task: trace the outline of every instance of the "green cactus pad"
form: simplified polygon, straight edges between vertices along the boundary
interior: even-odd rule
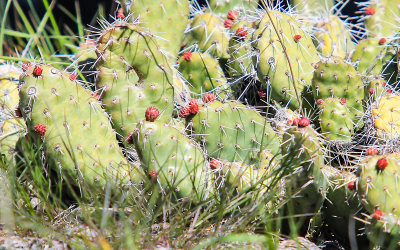
[[[266,15],[257,26],[258,27],[253,36],[253,48],[260,53],[253,61],[257,64],[258,77],[264,85],[271,86],[271,96],[276,102],[286,104],[292,109],[297,109],[299,105],[293,84],[288,59],[283,51],[282,46],[268,16]],[[290,15],[275,11],[270,12],[272,20],[280,34],[283,43],[286,48],[294,75],[295,83],[300,98],[302,94],[305,95],[308,88],[311,84],[314,68],[314,64],[320,60],[311,38],[307,33],[300,28],[296,19]],[[294,36],[301,36],[297,42]]]
[[[184,41],[185,46],[190,47],[188,46],[196,45],[200,52],[209,52],[214,58],[229,59],[228,49],[229,43],[229,35],[226,31],[222,20],[217,15],[210,13],[201,13],[203,14],[198,14],[191,20],[191,24],[190,31],[186,35]]]
[[[80,185],[87,184],[104,186],[107,180],[111,180],[118,183],[127,184],[133,181],[140,181],[142,176],[139,168],[127,162],[119,148],[115,133],[110,124],[108,115],[103,110],[99,101],[93,97],[90,92],[70,79],[70,74],[61,71],[48,65],[37,64],[30,67],[20,78],[20,102],[19,107],[27,124],[30,136],[34,139],[37,146],[44,144],[45,155],[49,166],[58,172],[62,169],[63,178],[70,178]]]
[[[167,120],[172,114],[174,104],[173,99],[173,72],[166,57],[165,57],[152,34],[133,24],[119,22],[105,31],[100,38],[97,46],[99,59],[97,66],[99,73],[97,81],[97,87],[103,89],[103,94],[102,98],[106,109],[113,119],[113,126],[121,136],[126,137],[128,133],[134,130],[138,122],[144,118],[145,110],[151,106],[157,107],[161,114],[159,119]]]
[[[207,179],[206,175],[207,163],[201,150],[191,141],[186,136],[170,125],[158,121],[152,122],[143,122],[139,123],[136,131],[133,135],[133,137],[138,154],[148,174],[153,176],[153,178],[158,178],[164,189],[171,189],[177,193],[178,198],[188,197],[194,197],[196,201],[200,201],[205,197],[207,189]]]
[[[199,113],[194,116],[193,121],[193,125],[194,133],[198,141],[204,143],[205,148],[210,157],[217,158],[231,162],[243,162],[246,164],[253,164],[261,151],[267,149],[274,155],[278,153],[280,144],[279,140],[268,122],[255,110],[235,101],[230,101],[223,103],[215,101],[201,107]]]
[[[361,127],[362,120],[361,119],[364,113],[363,101],[364,95],[364,86],[360,76],[352,65],[347,63],[342,59],[338,57],[333,57],[328,60],[319,62],[312,81],[313,87],[313,93],[315,100],[321,99],[323,100],[330,97],[335,97],[340,99],[344,98],[351,114],[351,118],[357,127]]]
[[[323,100],[323,104],[319,105],[321,110],[319,116],[321,131],[324,136],[330,141],[350,142],[352,138],[354,125],[351,119],[351,115],[347,106],[344,102],[337,98],[328,98]]]
[[[186,78],[189,82],[189,87],[191,91],[197,94],[203,94],[207,92],[213,92],[222,99],[230,96],[231,90],[225,77],[222,69],[216,59],[212,58],[209,54],[205,53],[193,52],[195,53],[191,53],[192,56],[190,60],[185,60],[183,56],[180,60],[179,70],[184,78]]]
[[[138,18],[139,24],[143,28],[147,29],[154,34],[162,38],[157,41],[161,48],[169,52],[172,56],[176,56],[180,49],[185,29],[188,23],[189,15],[189,0],[159,0],[155,1],[141,0],[122,0],[121,3],[126,13],[133,13],[132,19]]]

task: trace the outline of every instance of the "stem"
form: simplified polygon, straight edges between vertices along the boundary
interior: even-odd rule
[[[296,96],[297,100],[299,104],[299,109],[302,116],[304,117],[304,114],[302,108],[302,102],[300,97],[299,96],[297,88],[295,82],[292,66],[285,46],[277,29],[274,22],[273,21],[268,9],[267,5],[265,2],[265,0],[261,0],[261,2],[268,16],[280,43],[283,49],[283,51],[288,62],[289,67],[292,81]]]

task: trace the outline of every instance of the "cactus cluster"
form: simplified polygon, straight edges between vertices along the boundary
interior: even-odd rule
[[[33,62],[21,64],[22,69],[0,69],[0,150],[11,162],[15,154],[16,141],[25,134],[34,147],[42,152],[44,165],[61,173],[64,179],[74,180],[78,187],[92,186],[105,188],[111,181],[122,186],[143,183],[162,199],[169,197],[174,202],[184,201],[193,204],[204,204],[225,195],[223,187],[233,190],[229,195],[242,195],[251,190],[258,190],[256,199],[262,203],[264,196],[275,194],[281,204],[274,212],[285,217],[282,233],[310,235],[335,235],[343,245],[349,246],[350,223],[358,234],[365,234],[373,245],[381,248],[390,247],[400,238],[397,180],[400,161],[400,94],[398,87],[397,52],[398,40],[391,25],[400,28],[398,5],[395,0],[363,2],[365,36],[353,37],[346,21],[341,20],[334,1],[291,1],[297,12],[258,6],[258,1],[230,1],[210,0],[207,8],[199,9],[199,3],[187,0],[133,1],[121,0],[116,19],[103,30],[96,40],[82,46],[75,56],[76,64],[90,59],[97,72],[94,90],[85,88],[77,75],[44,63]],[[366,237],[354,237],[358,243],[364,241]],[[82,52],[89,47],[92,54]],[[317,14],[319,8],[327,11]],[[293,233],[293,224],[299,231]],[[264,207],[275,206],[268,202]]]

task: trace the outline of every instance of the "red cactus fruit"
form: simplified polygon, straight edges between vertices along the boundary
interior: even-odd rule
[[[382,158],[378,160],[376,164],[377,169],[381,171],[382,171],[387,167],[388,163],[386,158]]]
[[[227,15],[227,19],[234,20],[237,18],[238,18],[239,15],[237,11],[234,10],[230,10]]]
[[[42,75],[43,69],[41,67],[36,65],[33,70],[33,75],[36,77],[38,77]]]
[[[258,92],[258,93],[261,98],[265,98],[266,96],[266,92],[263,90],[259,91]]]
[[[74,74],[70,74],[69,80],[70,79],[72,81],[74,81],[76,79],[76,75]]]
[[[214,159],[210,161],[210,168],[214,170],[218,169],[218,167],[220,164],[220,162],[218,160]]]
[[[204,103],[206,103],[213,102],[215,99],[215,95],[212,93],[208,93],[204,94],[204,95],[202,99]]]
[[[296,43],[302,38],[302,36],[298,34],[297,35],[293,35],[295,36],[293,37]]]
[[[124,19],[125,17],[124,12],[123,14],[123,9],[121,8],[118,9],[117,18],[120,19]]]
[[[145,111],[145,115],[146,121],[148,121],[152,122],[156,120],[159,115],[159,110],[155,107],[152,106],[152,107],[147,108],[146,113]]]
[[[224,26],[225,28],[229,28],[232,27],[233,23],[233,21],[229,19],[228,19],[224,21]]]
[[[199,108],[198,103],[196,99],[192,99],[189,104],[190,113],[193,114],[197,114],[199,112]]]
[[[151,170],[149,174],[149,177],[152,179],[157,179],[157,172],[155,170]]]
[[[188,52],[185,52],[183,56],[185,61],[189,62],[190,61],[191,61],[193,56],[191,52],[190,51],[186,51]]]
[[[373,214],[373,218],[377,220],[380,220],[383,215],[382,211],[378,210],[375,210]]]
[[[319,68],[319,64],[315,64],[314,67],[315,69]]]
[[[394,91],[392,89],[388,89],[387,91],[388,93],[392,93]]]
[[[298,117],[294,118],[292,124],[295,126],[299,124],[300,120],[300,118],[296,118]]]
[[[372,88],[370,88],[369,91],[370,94],[372,94],[376,91]]]
[[[184,107],[184,108],[180,110],[179,115],[181,118],[186,118],[190,115],[191,111],[190,113],[190,108],[188,107]]]
[[[341,98],[340,101],[340,103],[345,104],[346,103],[346,99],[345,98]]]
[[[25,71],[29,68],[31,67],[31,63],[29,62],[25,62],[22,64],[22,68],[24,72]]]
[[[246,30],[243,28],[238,28],[236,31],[235,35],[238,37],[243,38],[247,36],[248,34],[247,30]]]
[[[384,88],[386,86],[387,82],[383,82],[382,85]]]
[[[366,15],[374,15],[376,11],[374,8],[370,7],[366,9],[365,12]]]
[[[352,182],[349,182],[347,186],[349,190],[354,191],[355,191],[356,187],[356,182],[354,181],[350,181]]]
[[[324,100],[320,99],[318,99],[317,101],[318,105],[319,103],[320,105],[324,103]]]
[[[368,148],[366,152],[368,154],[366,155],[373,156],[378,155],[378,150],[375,148],[371,147],[369,148]]]
[[[382,45],[386,43],[386,39],[385,38],[382,38],[379,40],[379,44]]]
[[[298,122],[298,125],[301,127],[305,127],[309,125],[310,125],[310,119],[309,119],[305,117],[301,118]]]
[[[34,127],[36,133],[41,134],[39,135],[44,136],[46,132],[47,129],[45,125],[41,124],[39,124]]]

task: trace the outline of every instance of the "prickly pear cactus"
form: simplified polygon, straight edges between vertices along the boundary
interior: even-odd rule
[[[358,238],[362,236],[358,236],[364,232],[359,229],[364,226],[362,222],[355,220],[354,217],[361,217],[361,213],[364,211],[359,197],[356,192],[357,190],[357,177],[352,173],[348,171],[342,170],[329,166],[325,166],[325,172],[330,172],[329,179],[329,186],[326,199],[322,211],[324,221],[328,224],[329,230],[341,239],[345,239],[348,237],[349,229],[349,225],[352,219],[356,225],[356,234]]]
[[[286,195],[289,199],[284,212],[286,214],[312,214],[317,212],[321,207],[327,191],[328,183],[328,175],[323,172],[324,164],[324,154],[323,149],[320,144],[320,139],[317,132],[309,126],[297,128],[297,127],[288,129],[284,134],[282,140],[282,155],[284,156],[281,161],[281,167],[299,166],[294,169],[288,169],[288,175],[285,179]],[[307,227],[307,215],[300,218],[294,218],[297,228],[303,228]]]
[[[140,169],[126,161],[119,148],[115,133],[110,124],[108,115],[104,112],[99,101],[73,79],[70,74],[61,71],[51,66],[43,64],[34,64],[25,71],[20,78],[20,102],[19,107],[24,117],[30,135],[35,142],[37,147],[44,145],[44,152],[49,166],[57,171],[62,170],[63,178],[70,178],[80,185],[99,185],[104,186],[108,180],[123,184],[127,184],[132,181],[138,181],[141,177]]]
[[[315,36],[316,39],[314,43],[316,44],[317,48],[322,54],[322,55],[327,57],[332,56],[339,56],[344,58],[348,56],[346,55],[353,50],[355,46],[354,45],[351,38],[351,35],[346,26],[347,24],[338,17],[334,15],[328,15],[318,22],[317,23],[315,29],[316,29]]]
[[[264,85],[271,88],[271,94],[278,103],[286,104],[292,109],[297,109],[299,105],[293,84],[288,59],[289,59],[293,71],[295,82],[300,99],[302,93],[306,92],[311,83],[315,63],[320,61],[310,36],[300,28],[298,23],[294,17],[277,11],[271,11],[270,14],[285,47],[289,58],[286,57],[281,44],[268,16],[266,14],[258,24],[253,37],[254,42],[253,47],[259,53],[253,60],[257,66],[258,77]]]
[[[224,179],[226,183],[230,188],[234,188],[238,193],[242,193],[251,188],[255,188],[261,192],[259,194],[265,193],[268,188],[274,176],[272,175],[277,168],[279,164],[271,153],[264,151],[261,154],[260,164],[256,165],[247,165],[241,162],[230,162],[222,161],[220,167],[224,175]]]
[[[178,70],[180,71],[183,77],[189,81],[189,87],[191,91],[197,94],[201,94],[212,91],[215,95],[220,97],[222,100],[230,96],[231,90],[225,77],[222,69],[217,60],[211,57],[208,53],[204,53],[196,52],[192,53],[188,51],[181,57]]]
[[[176,192],[179,198],[193,198],[197,201],[201,201],[205,196],[207,191],[207,179],[206,172],[208,165],[201,150],[187,137],[172,126],[168,124],[158,121],[151,122],[147,121],[143,121],[138,124],[137,130],[133,133],[132,138],[142,163],[146,171],[150,177],[159,181],[164,190],[171,190]]]
[[[149,30],[156,35],[163,38],[158,40],[160,47],[175,56],[178,54],[184,34],[185,29],[188,23],[189,15],[189,0],[160,0],[156,1],[138,0],[122,0],[120,2],[124,9],[125,13],[132,13],[132,19],[138,18],[138,24],[142,27]]]
[[[229,41],[229,51],[230,57],[227,63],[228,72],[231,77],[235,79],[245,77],[250,75],[255,72],[254,66],[252,60],[252,45],[251,47],[252,40],[250,34],[253,32],[252,25],[245,17],[240,17],[233,22],[230,29],[233,34]]]
[[[372,76],[366,79],[367,83],[364,88],[364,103],[366,104],[370,104],[374,102],[382,97],[388,93],[386,88],[385,87],[387,84],[385,80],[379,76]]]
[[[0,122],[0,154],[6,158],[8,163],[12,162],[14,157],[16,153],[16,144],[19,138],[24,135],[25,129],[24,123],[23,119],[17,118],[11,118]]]
[[[372,123],[372,128],[376,135],[377,136],[384,139],[393,139],[397,138],[400,134],[400,112],[399,108],[400,102],[400,96],[392,94],[388,94],[381,97],[374,103],[372,105],[371,115]]]
[[[244,9],[251,10],[251,11],[257,9],[258,5],[258,1],[256,0],[228,0],[230,1],[222,0],[209,0],[209,4],[214,13],[219,13],[223,15],[225,15],[231,10],[240,10]]]
[[[386,53],[386,38],[371,38],[360,41],[352,56],[352,61],[358,63],[358,72],[369,75],[371,74],[375,75],[379,75],[382,71],[383,64],[383,60]]]
[[[346,104],[343,100],[336,98],[328,98],[324,100],[321,99],[317,100],[321,102],[320,107],[319,122],[320,120],[321,133],[330,141],[350,142],[352,138],[354,125],[351,118],[352,118],[348,108]]]
[[[346,62],[342,59],[338,57],[333,57],[327,60],[319,62],[317,68],[314,73],[314,76],[312,80],[313,89],[313,93],[315,100],[321,99],[323,100],[330,97],[335,97],[340,99],[344,98],[344,99],[351,114],[351,118],[357,127],[361,127],[362,121],[361,119],[364,113],[363,101],[364,95],[364,86],[360,76],[352,65]]]
[[[279,151],[280,142],[270,125],[257,111],[238,102],[234,101],[229,101],[222,103],[218,101],[213,102],[204,104],[193,118],[192,122],[195,136],[197,140],[204,145],[207,152],[212,158],[216,158],[231,162],[243,162],[246,164],[251,164],[255,162],[260,152],[264,150],[268,150],[275,156]]]
[[[18,106],[19,99],[18,88],[18,82],[19,76],[22,72],[20,68],[10,64],[4,64],[0,66],[0,118],[5,119],[15,117],[15,110]]]
[[[399,31],[398,22],[398,18],[400,15],[400,3],[396,0],[370,0],[365,2],[361,2],[360,5],[362,5],[362,11],[364,12],[365,18],[363,18],[366,30],[368,37],[390,37],[394,34]]]
[[[144,115],[147,107],[153,106],[159,109],[161,114],[159,119],[167,120],[172,114],[174,93],[171,84],[173,84],[173,72],[167,59],[157,44],[153,35],[136,25],[123,22],[117,22],[103,33],[99,39],[97,50],[99,61],[97,65],[99,72],[97,83],[98,88],[103,90],[102,100],[108,113],[110,114],[113,120],[113,125],[117,132],[124,137],[136,128],[137,123],[145,118]]]
[[[209,52],[214,58],[229,59],[228,49],[229,43],[229,35],[225,29],[223,20],[216,15],[212,13],[199,13],[191,20],[190,29],[186,35],[184,41],[185,47],[195,46],[201,52]]]

